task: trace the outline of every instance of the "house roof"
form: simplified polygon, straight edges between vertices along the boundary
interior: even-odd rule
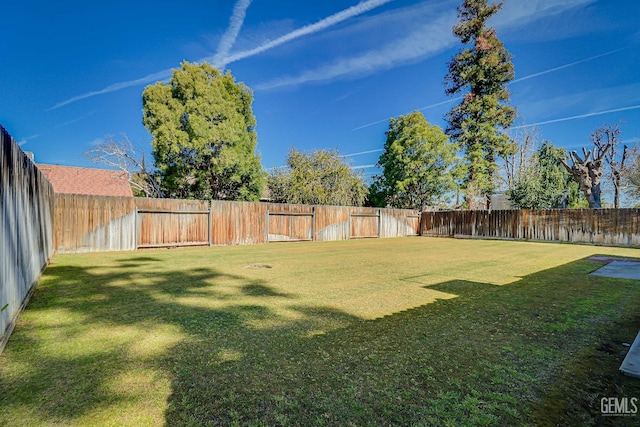
[[[55,193],[85,194],[90,195],[119,196],[127,196],[132,197],[133,193],[128,178],[128,174],[122,171],[88,168],[53,165],[37,164],[38,168],[52,184]]]

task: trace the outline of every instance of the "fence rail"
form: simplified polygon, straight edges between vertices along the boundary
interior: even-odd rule
[[[299,212],[273,211],[267,210],[266,225],[266,234],[267,242],[310,241],[314,240],[315,220],[315,209],[313,206],[310,212]]]
[[[550,209],[548,210],[508,210],[486,211],[455,211],[423,212],[421,216],[421,236],[471,237],[580,243],[635,247],[640,246],[640,209],[574,209],[568,210]]]
[[[4,347],[20,313],[28,301],[41,272],[47,265],[53,252],[53,238],[52,233],[53,225],[54,195],[52,186],[20,148],[4,128],[0,125],[0,353]]]
[[[379,209],[375,212],[359,213],[351,213],[350,218],[350,239],[375,238],[380,237],[381,228],[381,214]]]
[[[395,237],[419,234],[418,212],[411,210],[264,203],[135,198],[56,194],[55,246],[58,253],[70,253],[96,251],[133,250],[140,248],[210,245],[233,245],[293,241],[320,241],[370,237]]]

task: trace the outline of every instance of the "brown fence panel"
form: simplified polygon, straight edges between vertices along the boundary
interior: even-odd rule
[[[313,240],[314,232],[315,212],[313,206],[306,205],[280,204],[269,203],[267,206],[268,218],[264,218],[267,223],[267,236],[268,242],[295,241],[300,241]]]
[[[352,208],[350,215],[350,233],[349,237],[352,239],[363,238],[375,238],[380,237],[380,210],[376,208]]]
[[[320,241],[326,241],[345,240],[349,239],[350,229],[350,218],[351,208],[347,207],[329,206],[315,206],[315,240]]]
[[[575,209],[571,210],[547,209],[543,210],[466,211],[423,212],[421,216],[421,235],[426,236],[452,236],[566,242],[622,246],[640,246],[640,209]]]
[[[135,199],[131,197],[120,197],[67,194],[55,194],[55,245],[57,253],[74,253],[131,250],[136,249],[135,234]]]
[[[20,148],[4,128],[0,125],[0,352],[2,352],[22,309],[26,306],[41,272],[47,265],[53,252],[53,226],[54,196],[52,186]]]
[[[245,202],[223,201],[215,200],[211,202],[211,240],[213,245],[238,245],[262,243],[266,243],[266,220],[267,204],[251,202]]]
[[[56,195],[56,219],[55,240],[59,253],[118,250],[132,250],[138,248],[203,245],[239,245],[283,241],[318,240],[345,240],[351,238],[380,237],[401,237],[417,234],[419,229],[418,212],[413,210],[261,203],[226,201],[210,201],[134,198],[74,195]]]
[[[135,202],[137,211],[136,242],[138,248],[205,245],[209,244],[210,223],[209,210],[209,202],[205,201],[189,200],[165,199],[136,198]]]

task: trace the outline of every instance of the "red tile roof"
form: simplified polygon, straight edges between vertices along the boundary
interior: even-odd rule
[[[117,196],[134,196],[128,180],[128,176],[126,172],[121,171],[76,167],[53,165],[37,164],[38,168],[52,184],[55,193],[65,193],[94,195]]]

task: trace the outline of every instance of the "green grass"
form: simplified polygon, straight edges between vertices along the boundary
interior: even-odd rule
[[[640,282],[588,275],[602,264],[585,260],[593,255],[640,257],[639,250],[571,245],[494,241],[411,238],[163,250],[56,256],[43,277],[0,359],[0,425],[307,425],[629,425],[640,417],[601,417],[601,397],[640,397],[640,381],[622,376],[618,370],[626,349],[621,343],[632,341],[640,328]]]

